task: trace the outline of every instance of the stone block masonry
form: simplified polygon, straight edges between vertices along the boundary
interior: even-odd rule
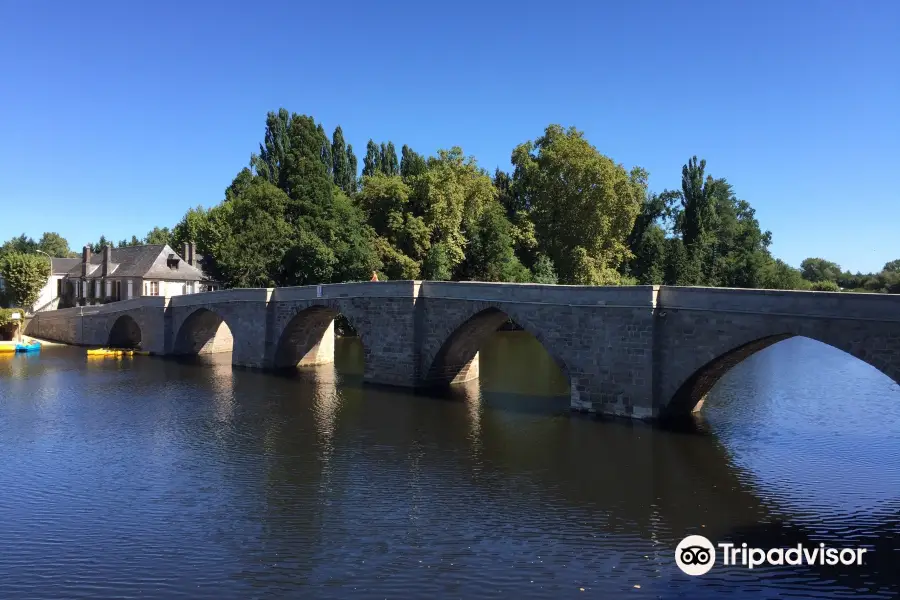
[[[478,351],[485,339],[510,318],[537,338],[570,381],[572,410],[639,418],[688,413],[699,408],[708,391],[727,370],[751,354],[791,336],[804,336],[827,343],[871,364],[896,381],[900,381],[900,297],[886,295],[650,286],[602,287],[466,282],[391,281],[264,289],[226,290],[166,298],[146,297],[99,306],[43,312],[30,319],[26,333],[42,338],[82,345],[138,344],[156,354],[192,354],[231,350],[234,365],[266,369],[316,365],[334,361],[334,318],[341,313],[358,333],[364,349],[366,382],[411,387],[460,384],[478,379]]]

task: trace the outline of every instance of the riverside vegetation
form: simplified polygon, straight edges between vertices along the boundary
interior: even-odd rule
[[[692,156],[682,168],[681,190],[649,191],[647,172],[639,167],[628,170],[593,147],[579,130],[550,124],[540,137],[512,149],[512,173],[496,170],[492,176],[457,146],[425,158],[404,144],[398,156],[394,142],[368,142],[359,178],[357,156],[338,125],[330,139],[312,117],[281,110],[267,114],[264,141],[228,186],[219,205],[191,208],[174,227],[156,227],[144,237],[119,241],[118,246],[167,243],[176,249],[189,240],[195,242],[206,272],[227,287],[269,287],[366,280],[377,270],[381,279],[470,280],[594,285],[655,284],[900,293],[900,260],[890,261],[880,273],[853,274],[822,258],[806,258],[798,269],[770,256],[771,233],[762,230],[750,203],[739,198],[727,180],[707,174],[705,161]],[[47,260],[21,258],[39,249],[55,256],[73,256],[66,240],[49,231],[37,242],[23,234],[0,247],[0,276],[15,269],[20,281],[46,281]],[[38,291],[13,290],[6,302],[24,305]],[[102,235],[93,251],[111,243]],[[22,274],[23,269],[36,271],[32,276]]]

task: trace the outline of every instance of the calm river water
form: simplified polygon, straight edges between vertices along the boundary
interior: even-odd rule
[[[494,597],[775,598],[898,597],[900,583],[900,388],[870,366],[805,338],[785,341],[743,362],[719,383],[704,408],[701,428],[678,431],[619,421],[600,421],[567,413],[566,382],[538,343],[524,332],[501,332],[481,350],[482,381],[439,399],[361,385],[362,353],[356,339],[339,339],[336,365],[289,377],[230,368],[230,354],[205,361],[178,362],[148,357],[88,360],[81,348],[47,348],[38,356],[0,356],[0,598],[461,598]],[[674,547],[688,533],[765,548],[803,544],[868,547],[863,567],[715,567],[707,575],[691,578],[674,564]]]

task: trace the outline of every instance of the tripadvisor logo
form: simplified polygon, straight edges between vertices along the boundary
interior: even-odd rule
[[[720,543],[715,545],[704,536],[690,535],[683,539],[676,547],[675,562],[686,575],[697,576],[705,574],[711,570],[716,561],[716,546],[721,550],[722,564],[726,566],[739,565],[752,569],[762,565],[819,565],[823,566],[850,565],[863,565],[863,556],[868,550],[861,548],[840,548],[828,547],[823,543],[811,548],[805,547],[801,544],[787,548],[772,548],[768,550],[750,547],[745,542],[738,546],[733,543]]]

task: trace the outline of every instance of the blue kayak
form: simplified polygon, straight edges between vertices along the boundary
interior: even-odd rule
[[[18,353],[23,352],[35,352],[40,351],[41,347],[40,343],[37,342],[33,342],[29,344],[17,344],[14,350]]]

